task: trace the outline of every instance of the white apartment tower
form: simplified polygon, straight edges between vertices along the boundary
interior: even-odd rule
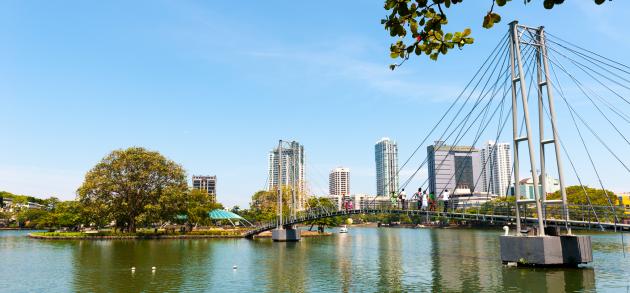
[[[398,151],[396,142],[388,138],[384,137],[375,144],[376,181],[377,195],[382,196],[390,196],[392,192],[397,192],[398,188]]]
[[[329,176],[329,191],[330,195],[339,195],[343,196],[346,195],[350,195],[350,172],[349,168],[338,167],[330,171]]]
[[[483,185],[482,190],[491,194],[502,196],[506,196],[511,182],[512,166],[511,152],[509,143],[497,143],[493,141],[488,141],[481,150],[482,178]]]
[[[296,194],[297,208],[299,209],[303,209],[306,199],[305,190],[304,147],[295,141],[292,141],[288,147],[283,146],[282,151],[282,165],[281,186],[297,186]],[[276,146],[269,154],[268,183],[268,191],[273,191],[277,189],[278,183],[279,160],[278,149]]]

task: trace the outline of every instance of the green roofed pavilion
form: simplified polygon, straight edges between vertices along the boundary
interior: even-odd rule
[[[235,224],[231,221],[234,220],[242,220],[252,225],[251,223],[239,215],[225,210],[220,209],[216,209],[209,212],[208,213],[209,217],[213,220],[227,220],[233,225]]]
[[[237,214],[227,211],[220,209],[211,210],[208,214],[211,219],[216,220],[222,220],[235,219],[242,220],[243,218]]]

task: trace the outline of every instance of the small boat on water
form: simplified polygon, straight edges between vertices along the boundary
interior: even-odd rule
[[[346,225],[344,225],[339,229],[339,233],[348,233],[348,229]]]

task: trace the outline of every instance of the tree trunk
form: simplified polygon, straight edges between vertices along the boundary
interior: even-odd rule
[[[131,217],[129,221],[128,231],[131,233],[135,233],[136,231],[135,218],[133,217]]]

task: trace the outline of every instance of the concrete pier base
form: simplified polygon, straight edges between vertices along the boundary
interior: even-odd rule
[[[287,242],[292,241],[299,241],[301,237],[300,236],[300,230],[298,229],[289,228],[285,229],[276,229],[272,230],[272,240],[275,241]]]
[[[584,264],[592,261],[592,253],[591,240],[590,236],[576,235],[562,235],[560,236],[500,236],[500,242],[501,258],[504,264],[511,263],[516,263],[520,265],[549,266],[576,266],[579,264]]]

